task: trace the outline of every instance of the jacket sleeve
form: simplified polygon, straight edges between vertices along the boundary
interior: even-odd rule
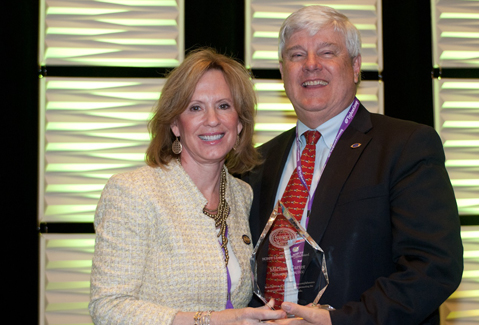
[[[90,313],[95,324],[171,324],[178,310],[139,299],[139,294],[148,251],[151,244],[150,239],[152,209],[131,181],[120,175],[116,175],[109,180],[103,192],[96,211],[95,220],[96,239],[91,278],[91,300],[89,306]]]
[[[459,285],[463,269],[463,250],[460,235],[460,225],[454,193],[444,164],[445,160],[442,144],[437,134],[432,128],[421,126],[413,131],[399,153],[395,164],[391,166],[389,187],[390,217],[392,232],[392,256],[397,270],[387,277],[378,278],[373,286],[363,293],[359,302],[348,302],[340,309],[330,312],[332,324],[420,324],[439,307]]]

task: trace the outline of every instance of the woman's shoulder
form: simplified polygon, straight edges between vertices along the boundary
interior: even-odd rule
[[[109,182],[133,182],[149,178],[156,173],[157,173],[156,168],[152,167],[146,165],[135,169],[115,174],[110,177]]]
[[[253,193],[252,189],[250,185],[244,181],[228,173],[227,172],[228,177],[227,180],[229,183],[233,192],[236,194],[237,193],[241,193],[241,194],[252,198]]]
[[[162,178],[167,177],[172,174],[176,172],[173,165],[167,165],[163,167],[154,167],[146,165],[136,169],[116,174],[111,176],[110,181],[124,181],[133,182],[137,181],[146,182],[154,180],[158,178]]]

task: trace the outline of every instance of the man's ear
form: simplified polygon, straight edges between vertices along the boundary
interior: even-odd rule
[[[360,80],[361,67],[362,59],[361,54],[359,54],[354,58],[353,59],[353,67],[354,79],[354,83],[357,84]]]

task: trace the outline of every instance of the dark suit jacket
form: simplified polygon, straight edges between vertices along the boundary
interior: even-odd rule
[[[361,105],[354,119],[338,142],[323,173],[317,188],[307,231],[325,251],[330,283],[320,302],[329,304],[336,308],[331,314],[333,324],[439,324],[437,308],[459,286],[463,268],[463,252],[460,234],[460,226],[454,194],[444,163],[445,159],[441,141],[434,129],[427,126],[370,113]],[[243,177],[254,189],[254,198],[250,218],[250,226],[255,244],[274,206],[274,200],[285,162],[295,137],[295,130],[291,129],[260,147],[265,163]],[[318,292],[305,290],[299,294],[299,304],[306,304],[313,301]],[[352,144],[361,144],[356,148],[351,148]],[[308,277],[308,268],[303,276]]]

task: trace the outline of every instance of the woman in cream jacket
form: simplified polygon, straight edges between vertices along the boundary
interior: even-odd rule
[[[92,270],[90,311],[95,324],[198,324],[257,323],[263,319],[276,319],[286,315],[281,311],[273,311],[266,307],[255,309],[246,307],[252,295],[249,258],[252,252],[248,219],[252,198],[252,191],[249,185],[229,174],[244,172],[258,164],[259,159],[252,145],[254,107],[256,102],[249,75],[239,63],[208,49],[193,52],[178,68],[171,72],[155,109],[155,114],[149,125],[152,139],[146,155],[148,165],[135,171],[113,176],[104,189],[95,214],[96,244]]]

